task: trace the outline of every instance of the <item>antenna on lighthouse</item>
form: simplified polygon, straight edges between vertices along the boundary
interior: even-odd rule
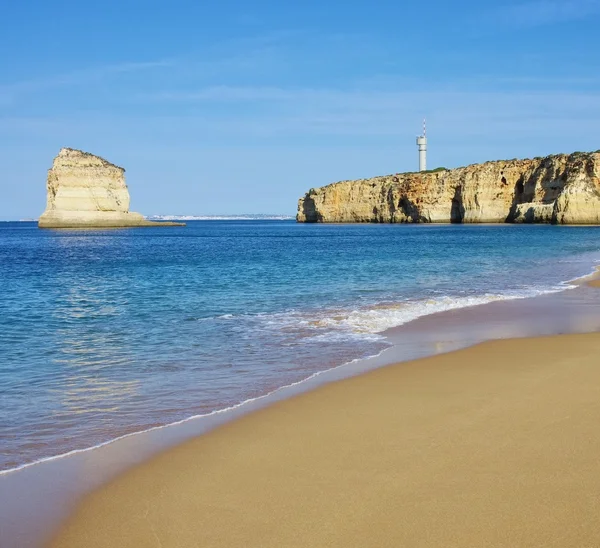
[[[417,138],[417,142],[419,154],[419,171],[426,171],[427,168],[426,163],[427,146],[426,127],[426,118],[423,121],[423,134]]]

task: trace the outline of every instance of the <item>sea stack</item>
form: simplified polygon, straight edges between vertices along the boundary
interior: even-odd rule
[[[429,171],[397,174],[366,179],[339,182],[321,188],[311,189],[299,200],[297,222],[352,223],[366,222],[377,223],[505,223],[600,224],[600,151],[585,153],[560,154],[539,158],[520,160],[493,161],[450,170],[442,168]]]
[[[129,211],[130,198],[125,179],[125,170],[93,154],[70,148],[62,148],[54,160],[52,167],[48,172],[47,185],[47,206],[38,223],[39,228],[91,228],[161,226],[182,226],[182,223],[156,222],[147,221],[141,214]]]

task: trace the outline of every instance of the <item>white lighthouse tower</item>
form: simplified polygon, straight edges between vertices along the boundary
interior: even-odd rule
[[[426,122],[424,118],[423,125],[423,134],[417,137],[416,142],[418,147],[419,155],[419,171],[427,171],[427,164],[426,160],[427,152],[426,124]]]

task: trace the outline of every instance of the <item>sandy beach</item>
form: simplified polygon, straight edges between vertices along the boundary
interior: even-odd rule
[[[600,334],[582,334],[486,342],[464,350],[385,367],[359,376],[330,384],[256,412],[160,454],[86,497],[52,543],[53,547],[331,546],[494,547],[548,546],[590,547],[600,545]]]

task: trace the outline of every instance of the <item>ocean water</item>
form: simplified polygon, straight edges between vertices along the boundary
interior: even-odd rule
[[[425,225],[307,225],[286,221],[238,221],[192,221],[184,228],[58,231],[39,230],[35,223],[0,223],[0,471],[7,471],[42,459],[101,444],[120,436],[223,409],[345,363],[379,353],[391,344],[381,332],[427,314],[504,299],[524,298],[569,289],[569,281],[589,273],[600,260],[600,227]]]

